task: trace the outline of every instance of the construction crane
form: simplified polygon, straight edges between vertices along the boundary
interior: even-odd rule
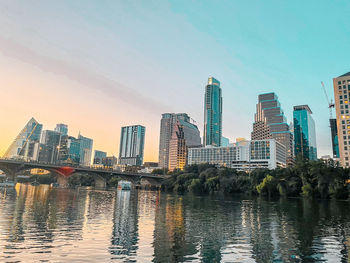
[[[325,86],[322,80],[321,83],[326,99],[328,104],[328,105],[330,117],[330,119],[333,119],[332,114],[332,108],[335,108],[335,103],[334,105],[332,98],[330,101],[328,96],[327,94]]]
[[[329,112],[329,122],[331,130],[332,148],[333,154],[333,158],[339,158],[339,147],[338,140],[337,123],[336,119],[333,119],[332,112],[332,108],[335,108],[335,104],[334,104],[332,99],[330,100],[329,100],[324,83],[321,81],[322,87],[328,104]]]

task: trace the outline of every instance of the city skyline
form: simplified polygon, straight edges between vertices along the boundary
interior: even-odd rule
[[[163,112],[186,112],[198,121],[197,125],[203,136],[203,89],[209,76],[214,76],[221,81],[224,101],[223,110],[223,135],[232,141],[239,136],[249,138],[254,117],[256,94],[274,91],[278,94],[289,122],[292,121],[293,105],[308,104],[313,109],[316,126],[318,155],[332,155],[327,103],[323,96],[320,81],[324,81],[329,96],[333,98],[332,79],[349,71],[346,49],[350,41],[346,38],[349,26],[345,17],[335,15],[350,9],[349,3],[345,2],[336,6],[318,2],[318,13],[313,12],[314,5],[310,2],[300,9],[296,3],[257,3],[253,9],[246,3],[230,3],[213,5],[207,2],[189,4],[165,2],[160,4],[152,1],[146,4],[124,3],[109,3],[107,8],[77,1],[73,3],[60,2],[49,4],[43,1],[39,6],[13,1],[0,4],[0,9],[4,15],[0,17],[0,68],[4,76],[0,81],[3,93],[0,109],[0,116],[6,116],[1,124],[0,155],[4,154],[10,144],[26,122],[33,116],[48,129],[53,130],[57,122],[61,121],[69,125],[71,134],[77,134],[80,129],[87,132],[89,137],[94,139],[94,146],[116,156],[119,148],[120,127],[137,123],[147,127],[145,161],[157,161],[158,152],[159,132],[159,118]],[[214,13],[220,13],[223,20],[211,18],[207,20],[205,15],[209,9]],[[330,36],[339,36],[336,48],[329,50]],[[316,25],[323,29],[318,32],[312,30]],[[36,99],[29,100],[34,94]],[[243,11],[249,8],[249,14]],[[232,17],[230,10],[236,14]]]

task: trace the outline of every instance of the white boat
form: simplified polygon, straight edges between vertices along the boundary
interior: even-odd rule
[[[131,190],[131,182],[122,180],[123,181],[119,181],[118,184],[118,189],[123,190]]]

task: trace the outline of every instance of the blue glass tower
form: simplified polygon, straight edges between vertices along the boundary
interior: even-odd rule
[[[294,130],[294,142],[295,154],[296,156],[301,155],[301,156],[310,160],[317,160],[316,132],[315,134],[315,123],[311,115],[312,112],[308,105],[301,105],[297,106],[294,106],[293,116]]]
[[[204,112],[204,139],[203,137],[204,146],[210,145],[217,146],[221,146],[222,128],[222,92],[220,86],[220,82],[214,78],[210,77],[207,84],[205,93]]]

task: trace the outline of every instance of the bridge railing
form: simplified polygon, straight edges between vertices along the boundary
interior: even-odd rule
[[[155,174],[149,173],[128,172],[122,171],[118,169],[114,169],[110,167],[106,167],[106,168],[103,167],[85,166],[76,165],[68,163],[54,163],[31,160],[28,160],[20,158],[8,158],[0,157],[0,162],[3,161],[14,163],[23,164],[23,163],[28,164],[44,166],[50,166],[55,168],[66,167],[71,167],[71,168],[84,170],[85,169],[91,171],[110,172],[117,173],[121,173],[124,175],[134,175],[147,176],[162,177]]]

